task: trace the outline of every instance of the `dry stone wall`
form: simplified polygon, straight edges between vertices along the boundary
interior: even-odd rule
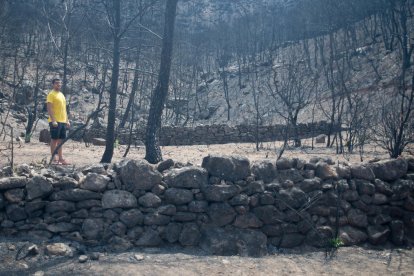
[[[252,164],[245,157],[209,155],[203,159],[202,167],[187,166],[167,160],[154,167],[143,160],[125,160],[112,165],[93,165],[74,170],[66,167],[38,168],[22,165],[16,168],[15,176],[10,176],[11,168],[4,168],[0,180],[0,235],[25,239],[49,239],[57,237],[89,245],[102,245],[113,251],[124,251],[133,247],[158,246],[165,244],[179,244],[183,246],[199,246],[211,254],[261,256],[266,254],[269,247],[288,248],[304,245],[319,247],[329,247],[337,232],[344,245],[355,245],[367,242],[376,245],[392,244],[399,246],[412,242],[414,230],[414,159],[400,159],[353,165],[343,164],[336,165],[329,159],[312,158],[309,163],[298,159],[264,160]]]
[[[204,125],[206,126],[188,127],[176,127],[166,126],[161,129],[160,134],[160,144],[164,146],[171,145],[186,145],[209,144],[239,143],[244,142],[254,142],[256,135],[256,126],[252,125],[240,125],[236,126],[220,125]],[[258,131],[258,139],[263,142],[270,141],[283,140],[285,136],[285,125],[273,125],[271,126],[259,126]],[[316,136],[322,134],[327,134],[329,131],[329,125],[326,121],[316,122],[317,123],[301,124],[298,125],[298,135],[302,138],[307,138]],[[88,142],[91,142],[93,138],[105,138],[105,129],[99,128],[93,128],[86,134]],[[133,141],[144,141],[145,129],[139,129],[133,133]],[[129,133],[125,133],[121,132],[118,136],[120,143],[126,144],[129,140]],[[292,137],[292,129],[289,136]],[[78,140],[83,137],[77,137]]]

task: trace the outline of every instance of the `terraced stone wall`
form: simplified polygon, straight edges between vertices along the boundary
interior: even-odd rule
[[[393,244],[399,246],[412,242],[414,230],[414,159],[386,160],[374,163],[351,165],[345,164],[335,165],[331,160],[314,158],[309,163],[297,159],[265,160],[251,164],[246,158],[238,156],[219,156],[209,155],[203,159],[202,167],[187,166],[168,160],[153,166],[142,160],[125,160],[113,165],[93,165],[76,170],[64,167],[46,168],[35,168],[25,165],[18,166],[13,177],[9,168],[4,168],[0,180],[0,235],[25,239],[49,239],[57,237],[89,245],[103,245],[114,251],[124,251],[136,246],[161,246],[167,244],[179,244],[183,246],[200,246],[210,254],[264,256],[270,247],[290,248],[303,245],[322,247],[330,246],[337,234],[344,245],[354,245],[368,242],[375,245]]]

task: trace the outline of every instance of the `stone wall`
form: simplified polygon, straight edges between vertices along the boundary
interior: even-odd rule
[[[167,126],[163,127],[160,133],[160,144],[164,146],[171,145],[186,145],[209,144],[239,143],[244,142],[255,142],[256,126],[252,125],[240,125],[236,126],[220,125],[204,125],[206,126],[188,127],[175,127]],[[298,133],[299,137],[304,138],[314,137],[321,134],[327,134],[329,129],[329,125],[326,121],[316,122],[317,123],[301,124],[298,125]],[[259,126],[258,132],[259,136],[259,141],[264,142],[282,140],[284,139],[285,125],[273,125],[271,126]],[[89,140],[93,138],[105,138],[105,129],[98,129],[94,128],[89,131],[87,135]],[[141,128],[133,133],[133,140],[138,141],[144,141],[145,129]],[[129,133],[121,132],[118,137],[120,143],[125,144],[129,142]],[[292,129],[289,134],[289,138],[293,136]],[[79,139],[82,137],[76,137]]]
[[[209,155],[203,159],[202,167],[184,166],[169,160],[153,166],[142,160],[125,160],[109,166],[100,164],[72,170],[63,166],[52,168],[33,168],[27,165],[22,165],[16,168],[15,176],[10,176],[10,168],[4,168],[0,180],[0,231],[2,235],[26,239],[48,239],[58,237],[90,245],[102,245],[113,251],[122,251],[137,246],[160,246],[164,244],[179,244],[183,246],[199,246],[211,254],[262,256],[266,254],[269,246],[288,248],[304,245],[327,248],[334,239],[337,225],[339,238],[346,245],[369,243],[376,245],[392,244],[399,246],[412,242],[414,230],[414,159],[385,160],[374,163],[353,165],[344,164],[334,165],[331,160],[314,158],[308,163],[297,159],[265,160],[252,164],[245,158],[238,156],[219,156]]]

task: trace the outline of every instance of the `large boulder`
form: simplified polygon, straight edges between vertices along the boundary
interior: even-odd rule
[[[229,185],[224,184],[220,185],[209,185],[203,186],[201,190],[206,200],[211,201],[220,202],[225,201],[233,197],[239,193],[239,189],[238,187],[234,185]]]
[[[308,196],[301,189],[295,187],[288,189],[280,190],[278,196],[277,195],[277,200],[279,200],[283,203],[288,205],[294,208],[298,208],[303,206],[308,200]]]
[[[193,195],[192,191],[187,189],[170,188],[165,191],[164,195],[165,199],[167,202],[172,204],[179,205],[190,203],[193,199]]]
[[[408,164],[407,160],[400,158],[399,159],[385,160],[370,164],[370,166],[375,175],[375,177],[384,181],[393,181],[398,179],[406,175],[408,168]]]
[[[316,164],[316,168],[315,175],[323,180],[330,179],[336,179],[338,176],[336,169],[332,166],[331,166],[324,162],[319,162]]]
[[[119,218],[121,222],[122,222],[129,228],[131,228],[137,225],[142,225],[142,224],[144,220],[144,216],[141,212],[140,210],[136,209],[130,209],[132,210],[128,210],[121,213]]]
[[[375,176],[370,166],[364,165],[353,165],[349,168],[351,168],[351,174],[352,178],[357,179],[362,179],[370,181],[373,181],[375,178]]]
[[[203,158],[202,167],[208,171],[210,175],[218,177],[225,180],[232,181],[236,181],[245,179],[246,177],[250,175],[250,163],[248,159],[244,157],[235,155],[233,156],[209,155]]]
[[[116,190],[112,190],[110,191],[106,191],[103,196],[102,199],[102,206],[104,209],[115,208],[133,208],[137,207],[137,200],[135,196],[129,192],[128,191]]]
[[[169,187],[180,188],[192,188],[197,189],[203,186],[208,184],[208,174],[206,170],[198,167],[183,167],[185,168],[174,169],[170,170],[164,177],[164,181],[168,184]]]
[[[133,191],[138,189],[145,190],[150,190],[157,184],[161,183],[162,179],[162,174],[158,171],[145,160],[122,160],[116,167],[116,168],[120,175],[121,179],[125,186],[126,190]]]
[[[223,226],[232,223],[235,217],[236,217],[236,213],[234,209],[227,203],[212,203],[209,207],[207,212],[210,218],[213,225],[218,226]]]
[[[19,188],[25,187],[27,183],[27,181],[26,177],[8,177],[4,178],[0,178],[0,191],[3,190],[5,190]]]
[[[263,180],[264,183],[268,183],[272,181],[275,178],[276,174],[276,167],[273,161],[269,160],[265,160],[257,162],[256,162],[252,165],[251,170],[257,180]]]
[[[85,179],[81,182],[80,187],[83,189],[92,191],[97,192],[102,192],[106,190],[108,184],[110,179],[108,177],[95,173],[88,173]]]
[[[33,178],[29,180],[26,186],[27,194],[27,198],[28,200],[32,200],[36,198],[43,198],[47,196],[52,193],[53,189],[52,185],[45,177],[41,176],[34,176]]]
[[[364,232],[358,229],[351,226],[346,226],[342,228],[341,228],[339,232],[339,237],[343,243],[347,246],[352,245],[356,245],[365,242],[368,238],[367,234]]]
[[[220,228],[206,228],[202,230],[202,235],[200,245],[203,249],[210,254],[219,255],[235,255],[244,256],[261,257],[267,254],[267,237],[262,232],[248,229],[240,229],[230,228],[226,229]]]

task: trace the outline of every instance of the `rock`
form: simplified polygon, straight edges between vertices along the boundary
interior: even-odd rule
[[[185,168],[174,169],[170,170],[164,177],[164,181],[167,183],[168,187],[179,188],[186,188],[190,189],[192,188],[197,189],[208,184],[208,174],[206,170],[202,168],[196,167],[183,167]]]
[[[379,193],[375,193],[373,197],[372,203],[375,205],[382,205],[388,203],[389,200],[388,199],[386,195]]]
[[[198,224],[192,223],[187,223],[189,224],[184,224],[183,228],[179,237],[179,241],[181,245],[186,246],[194,246],[198,245],[200,238],[201,234],[197,225]]]
[[[412,197],[408,197],[405,201],[404,203],[404,207],[406,210],[414,212],[414,199]]]
[[[86,190],[80,189],[73,189],[69,190],[65,190],[53,193],[51,196],[51,199],[54,200],[74,201],[76,202],[78,201],[82,201],[92,199],[101,199],[102,195],[98,193]]]
[[[362,165],[353,165],[349,168],[351,168],[351,174],[352,178],[357,179],[361,179],[365,180],[372,181],[375,179],[375,176],[370,166]]]
[[[384,181],[394,181],[399,179],[406,175],[408,170],[408,164],[407,160],[401,158],[397,158],[399,159],[383,160],[375,163],[371,163],[370,166],[375,175],[375,177]]]
[[[114,234],[121,237],[125,235],[127,229],[125,225],[121,222],[117,221],[109,226],[109,230]]]
[[[186,222],[195,221],[197,218],[197,214],[189,212],[178,212],[173,216],[173,220],[179,222]]]
[[[401,179],[394,182],[392,187],[393,193],[392,200],[395,201],[402,200],[410,196],[412,191],[414,191],[414,182],[410,180],[405,180]]]
[[[359,195],[357,191],[351,190],[347,190],[349,191],[345,191],[343,195],[343,198],[347,201],[351,202],[356,201],[359,199]]]
[[[306,237],[306,243],[312,246],[320,248],[325,248],[330,245],[330,241],[334,238],[334,233],[333,229],[329,226],[319,226],[315,228],[317,229],[311,229],[313,230],[309,231]]]
[[[129,240],[134,241],[138,239],[142,234],[144,232],[144,228],[140,226],[137,226],[132,228],[127,231],[127,236]]]
[[[323,144],[325,143],[326,135],[322,134],[320,135],[318,135],[315,139],[315,143],[318,144]]]
[[[361,231],[356,228],[350,226],[346,226],[340,229],[339,237],[343,243],[347,246],[360,244],[364,242],[368,239],[368,237],[365,233]]]
[[[335,168],[331,166],[326,163],[322,162],[318,162],[316,165],[315,175],[323,180],[332,179],[337,179],[338,177],[338,175]]]
[[[264,225],[261,229],[261,230],[265,235],[269,237],[282,236],[283,234],[283,230],[280,224],[276,225]]]
[[[31,257],[35,256],[39,254],[39,248],[34,244],[27,243],[22,246],[17,253],[15,259],[19,261],[26,258],[27,257]]]
[[[245,194],[239,194],[235,196],[234,196],[229,202],[230,205],[235,206],[244,205],[248,205],[249,203],[249,196]]]
[[[292,248],[298,246],[302,244],[305,238],[305,236],[301,234],[297,233],[290,233],[292,234],[287,234],[283,235],[282,239],[280,243],[280,247],[283,248]]]
[[[243,215],[238,215],[235,220],[233,224],[235,227],[242,228],[259,228],[263,226],[263,223],[257,217],[257,216],[252,213],[249,212]]]
[[[77,230],[78,227],[76,225],[69,223],[64,222],[61,222],[57,223],[51,224],[46,227],[47,230],[53,233],[70,232],[76,230]]]
[[[95,192],[101,192],[105,191],[110,180],[108,177],[95,173],[88,173],[85,179],[80,183],[80,187],[83,189]]]
[[[52,184],[48,181],[46,177],[40,176],[34,176],[33,178],[29,180],[26,186],[27,194],[27,198],[28,200],[32,200],[36,198],[44,198],[51,194],[53,190],[53,188]]]
[[[263,205],[274,205],[275,201],[274,197],[273,197],[272,193],[266,192],[265,192],[261,195],[260,196],[260,204]]]
[[[257,207],[253,209],[253,213],[265,224],[275,224],[280,223],[285,219],[285,215],[274,206],[270,205],[265,205],[267,206],[263,206]]]
[[[296,169],[292,169],[278,171],[277,174],[276,179],[279,183],[283,183],[287,181],[287,180],[291,181],[295,183],[298,183],[304,180],[304,178],[300,172]]]
[[[368,226],[368,222],[367,215],[358,209],[351,209],[348,213],[347,217],[348,219],[349,224],[353,226],[362,227],[364,228]]]
[[[164,194],[165,200],[169,203],[177,205],[187,204],[193,200],[193,193],[190,191],[192,190],[174,188],[170,188],[166,190]]]
[[[123,252],[128,250],[132,248],[133,246],[133,244],[129,241],[120,237],[116,236],[112,236],[108,242],[109,247],[112,252]]]
[[[24,208],[19,206],[20,205],[13,204],[11,204],[6,207],[6,212],[8,219],[15,222],[18,221],[23,220],[27,218],[27,215]]]
[[[299,208],[303,206],[308,200],[308,196],[301,190],[298,188],[294,187],[294,188],[284,190],[280,190],[276,200],[282,200],[282,203],[287,204],[292,207],[295,208]]]
[[[90,259],[92,260],[96,260],[94,261],[99,260],[100,256],[101,255],[97,252],[93,252],[91,253],[90,254]]]
[[[143,160],[123,160],[117,165],[117,169],[123,183],[128,191],[133,191],[138,189],[143,190],[151,190],[156,184],[160,184],[162,180],[162,174],[153,168],[147,161]]]
[[[218,177],[225,180],[232,181],[236,181],[245,179],[246,177],[250,175],[250,163],[248,159],[244,157],[240,156],[229,156],[213,155],[209,155],[203,158],[202,167],[206,169],[210,175]]]
[[[157,169],[158,171],[162,173],[163,172],[173,167],[174,165],[174,161],[172,159],[168,159],[163,161],[162,161],[158,164]]]
[[[24,190],[22,189],[10,189],[12,190],[7,190],[4,194],[4,196],[10,204],[11,203],[19,203],[23,201],[24,197]]]
[[[209,207],[207,212],[210,218],[212,223],[216,226],[223,226],[232,223],[236,215],[236,213],[234,209],[227,203],[212,203]]]
[[[137,261],[142,261],[146,258],[144,256],[139,254],[135,254],[134,257]]]
[[[78,258],[78,262],[81,263],[86,263],[88,261],[89,257],[85,255],[80,255]]]
[[[221,202],[226,201],[234,196],[239,193],[239,189],[237,186],[233,185],[228,185],[222,184],[224,185],[211,185],[203,186],[201,190],[206,200],[210,201]]]
[[[344,179],[350,179],[351,177],[351,170],[349,166],[340,165],[336,167],[336,171],[339,178]]]
[[[5,199],[2,193],[0,193],[0,210],[3,209],[6,204]]]
[[[207,212],[208,206],[208,202],[206,201],[193,201],[189,203],[188,208],[189,206],[189,211],[195,213],[203,213]]]
[[[116,190],[109,190],[111,191],[106,191],[102,197],[102,206],[104,209],[117,208],[136,208],[137,206],[137,200],[135,196],[129,192],[128,191]]]
[[[106,140],[102,138],[99,138],[95,137],[91,139],[91,143],[96,146],[105,146],[106,144]]]
[[[182,224],[176,223],[169,223],[167,227],[165,233],[165,239],[170,243],[174,243],[178,241],[182,230]]]
[[[79,209],[84,209],[82,208],[89,209],[95,207],[102,207],[102,204],[100,200],[84,200],[86,201],[81,201],[76,203],[76,208]]]
[[[310,179],[306,179],[299,183],[298,185],[301,190],[307,193],[317,190],[321,190],[322,188],[322,183],[320,179],[318,178],[314,178]]]
[[[81,232],[84,237],[89,240],[96,240],[96,241],[100,240],[103,234],[104,230],[104,222],[102,219],[96,218],[87,218],[89,219],[85,219],[82,225],[82,232]]]
[[[47,202],[46,207],[46,213],[52,213],[62,211],[68,212],[72,212],[76,210],[75,204],[73,202],[65,201],[50,201],[52,202]]]
[[[11,189],[22,188],[26,186],[27,181],[26,177],[8,177],[4,178],[0,178],[0,191],[3,190],[7,190]]]
[[[168,215],[172,216],[176,214],[177,210],[176,206],[171,204],[167,204],[169,205],[164,205],[159,207],[157,210],[157,211],[159,214]]]
[[[360,195],[373,195],[375,192],[375,185],[367,181],[363,180],[356,180],[357,189]]]
[[[261,257],[267,255],[267,238],[262,232],[248,229],[232,229],[226,230],[222,228],[206,228],[202,230],[202,237],[200,243],[203,250],[210,254],[219,255],[235,255],[257,257]]]
[[[253,181],[248,183],[246,189],[245,187],[245,191],[248,195],[259,194],[263,193],[265,190],[264,182],[260,180],[258,181]]]
[[[147,225],[167,225],[170,221],[171,220],[170,216],[163,215],[156,213],[152,213],[144,216],[144,224]]]
[[[48,129],[42,129],[39,134],[39,142],[44,143],[45,143],[49,144],[51,140],[51,138],[50,133]]]
[[[25,206],[25,210],[29,217],[30,217],[37,211],[42,209],[46,206],[46,202],[42,201],[36,201],[34,202],[26,202]]]
[[[150,228],[148,228],[139,239],[139,240],[135,242],[136,247],[137,246],[141,246],[152,247],[159,246],[162,242],[161,238],[159,236],[158,232]]]
[[[287,170],[293,168],[293,160],[288,158],[284,158],[284,157],[276,161],[276,166],[278,170]]]
[[[404,232],[404,224],[402,221],[398,220],[395,220],[390,223],[391,233],[391,240],[395,245],[400,246],[404,244],[405,233]]]
[[[264,183],[267,183],[272,182],[276,175],[276,167],[274,163],[270,160],[265,160],[254,163],[251,168],[252,173],[255,175],[255,179],[259,180],[263,180]]]
[[[144,220],[144,216],[141,212],[140,210],[136,209],[130,209],[132,210],[128,210],[121,213],[119,217],[120,221],[124,223],[128,228],[131,228],[137,225],[142,225]]]
[[[79,184],[78,181],[71,177],[65,176],[61,178],[56,182],[52,185],[57,188],[63,189],[63,190],[79,188],[78,187]]]
[[[161,204],[161,200],[159,197],[152,193],[147,193],[143,196],[141,196],[138,200],[139,204],[147,208],[156,208],[160,206]]]
[[[73,253],[71,248],[67,245],[63,243],[54,243],[46,246],[46,252],[48,255],[65,256],[71,256]]]
[[[380,225],[376,225],[372,226],[368,226],[367,230],[369,242],[372,244],[376,245],[383,244],[387,241],[389,236],[391,232],[388,226]]]
[[[98,163],[99,164],[94,164],[88,165],[82,168],[81,167],[81,172],[85,175],[90,174],[88,173],[93,173],[101,175],[105,175],[107,172],[104,164]]]

